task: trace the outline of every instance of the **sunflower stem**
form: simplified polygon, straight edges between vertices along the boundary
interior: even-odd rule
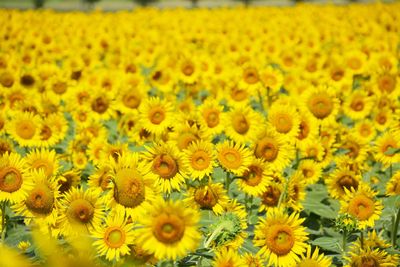
[[[261,110],[262,113],[265,114],[265,110],[264,107],[262,94],[261,93],[259,89],[258,91],[259,103]]]
[[[342,243],[342,247],[343,253],[344,255],[346,251],[347,241],[347,234],[348,234],[347,230],[343,230],[343,234],[342,238],[343,236]]]
[[[361,250],[362,249],[364,249],[364,235],[363,230],[361,230],[360,235]]]
[[[397,245],[397,234],[400,221],[400,209],[399,207],[396,217],[396,219],[393,226],[392,241],[393,248],[394,247],[398,246]]]
[[[393,174],[393,170],[392,163],[389,168],[389,178],[390,180]]]
[[[5,224],[6,222],[5,217],[6,201],[2,201],[1,209],[2,213],[2,222],[1,239],[3,245],[4,243],[6,230],[5,232]]]
[[[225,183],[226,182],[225,186],[228,194],[229,196],[229,190],[231,182],[230,174],[228,171],[226,174],[226,179]]]

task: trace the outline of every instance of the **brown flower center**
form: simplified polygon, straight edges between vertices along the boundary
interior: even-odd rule
[[[194,194],[194,200],[203,208],[211,209],[212,208],[217,204],[218,200],[218,195],[208,186],[205,187],[197,188]]]
[[[358,112],[363,110],[364,108],[364,102],[362,98],[360,97],[356,97],[358,98],[354,98],[351,103],[350,106],[353,110]]]
[[[158,106],[157,107],[153,107],[149,112],[148,117],[150,121],[154,124],[155,124],[159,125],[163,120],[164,122],[165,116],[165,110]]]
[[[181,69],[182,73],[186,76],[190,76],[194,73],[195,69],[195,67],[192,62],[188,61],[184,63],[183,62]]]
[[[22,121],[18,121],[16,127],[16,131],[17,135],[23,139],[28,140],[33,138],[35,134],[36,130],[36,126],[35,125],[32,121],[28,120],[20,120]]]
[[[262,196],[262,203],[267,206],[270,207],[274,207],[278,204],[281,193],[281,191],[276,187],[272,186],[268,186]]]
[[[308,100],[307,105],[309,109],[314,116],[319,119],[323,119],[329,116],[331,113],[333,109],[333,104],[332,100],[329,95],[323,93],[319,93],[314,95]]]
[[[374,201],[368,197],[364,195],[356,195],[349,203],[348,210],[349,214],[350,214],[356,217],[360,220],[362,221],[364,220],[368,220],[374,213],[375,208]]]
[[[198,150],[194,152],[191,157],[191,167],[196,170],[201,171],[207,169],[210,165],[211,161],[211,157],[210,156],[206,151],[202,150]]]
[[[243,135],[247,133],[250,127],[250,126],[246,118],[243,114],[235,114],[232,120],[232,125],[235,131],[238,133]]]
[[[267,137],[262,138],[257,144],[255,149],[255,153],[256,157],[260,158],[264,158],[265,160],[270,162],[274,161],[277,157],[279,152],[279,147],[276,141],[273,138]]]
[[[57,82],[53,84],[52,88],[53,92],[59,95],[60,95],[64,94],[67,90],[68,88],[66,83],[64,82]]]
[[[393,75],[387,74],[383,74],[385,75],[380,76],[378,80],[378,88],[379,88],[381,92],[391,93],[396,87],[396,77]]]
[[[100,114],[102,114],[106,112],[109,107],[109,103],[108,99],[104,96],[99,96],[92,101],[91,106],[92,110]]]
[[[219,123],[219,110],[215,109],[208,109],[203,112],[203,118],[204,118],[206,122],[208,127],[211,128],[212,128],[216,127]]]
[[[13,167],[7,166],[0,169],[0,190],[5,192],[10,193],[14,192],[20,189],[22,185],[23,179],[20,171]]]
[[[240,152],[235,149],[231,148],[225,148],[218,152],[218,160],[220,161],[221,165],[229,169],[239,169],[242,163],[242,158]]]
[[[104,235],[104,237],[103,239],[107,246],[107,247],[112,248],[120,248],[124,243],[126,239],[126,235],[124,230],[117,226],[112,226],[114,227],[108,227]]]
[[[293,231],[291,227],[287,225],[272,225],[267,229],[266,234],[266,244],[269,249],[275,254],[279,256],[282,256],[288,254],[291,250],[293,248],[295,239]]]
[[[258,73],[256,68],[250,67],[245,69],[244,68],[243,74],[243,78],[246,83],[250,84],[254,84],[258,82],[259,80],[259,78]]]
[[[67,211],[67,217],[71,220],[77,223],[85,224],[90,222],[94,216],[94,208],[93,206],[88,200],[84,199],[76,199],[71,202],[69,207]]]
[[[122,101],[125,106],[132,109],[136,109],[140,104],[141,103],[141,99],[140,96],[139,96],[133,92],[128,92],[122,97]]]
[[[299,133],[297,137],[300,141],[301,140],[305,139],[308,135],[310,131],[310,129],[309,124],[305,121],[301,121],[299,127],[300,129]]]
[[[153,227],[153,233],[157,240],[163,243],[170,244],[176,243],[183,237],[185,229],[185,225],[184,220],[176,215],[163,213],[161,214],[155,219],[155,223]]]
[[[8,88],[10,88],[14,83],[14,78],[11,73],[7,72],[3,72],[0,76],[0,84],[5,87]]]
[[[43,214],[48,214],[52,212],[53,208],[54,200],[54,194],[52,191],[47,185],[43,184],[39,184],[29,193],[25,203],[29,210],[30,210],[36,213]]]
[[[344,175],[338,179],[337,184],[344,193],[344,189],[345,187],[348,191],[349,190],[352,188],[354,188],[356,191],[358,187],[359,182],[352,177],[353,176],[348,175]]]
[[[140,174],[136,171],[132,169],[123,169],[118,171],[116,175],[116,183],[114,189],[114,197],[117,202],[123,206],[133,208],[141,204],[145,199],[145,185],[143,180],[140,176]]]
[[[273,120],[273,124],[278,132],[281,133],[285,134],[289,132],[292,128],[292,118],[287,114],[278,114],[276,118]]]
[[[155,159],[153,161],[152,170],[161,177],[165,179],[170,179],[174,177],[178,172],[178,166],[176,160],[171,156],[167,154],[160,154],[162,155],[157,155]]]
[[[257,186],[262,180],[263,169],[260,167],[256,165],[250,165],[248,170],[246,170],[243,174],[244,180],[247,185],[252,186]]]

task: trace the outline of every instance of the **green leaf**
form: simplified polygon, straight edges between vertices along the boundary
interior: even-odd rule
[[[323,249],[329,251],[339,253],[343,252],[341,250],[340,239],[332,237],[321,237],[311,241],[312,246],[313,245],[318,246]]]
[[[390,156],[395,154],[400,153],[400,148],[395,148],[391,147],[387,149],[384,153],[385,155],[389,155]]]
[[[323,204],[324,203],[318,202],[313,202],[306,200],[303,204],[305,210],[309,212],[312,212],[324,218],[333,219],[335,219],[337,215],[337,211],[334,210],[331,206]]]

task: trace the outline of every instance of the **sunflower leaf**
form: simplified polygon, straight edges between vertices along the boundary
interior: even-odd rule
[[[311,241],[312,246],[313,245],[318,246],[325,250],[334,252],[338,253],[342,253],[339,239],[334,237],[321,237]]]

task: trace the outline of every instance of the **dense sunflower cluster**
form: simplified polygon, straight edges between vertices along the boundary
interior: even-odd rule
[[[7,266],[219,266],[399,266],[400,124],[400,23],[400,4],[359,4],[344,6],[322,6],[304,5],[282,8],[244,8],[177,10],[144,9],[131,12],[58,13],[49,11],[0,11],[0,210],[1,226],[0,266]]]

